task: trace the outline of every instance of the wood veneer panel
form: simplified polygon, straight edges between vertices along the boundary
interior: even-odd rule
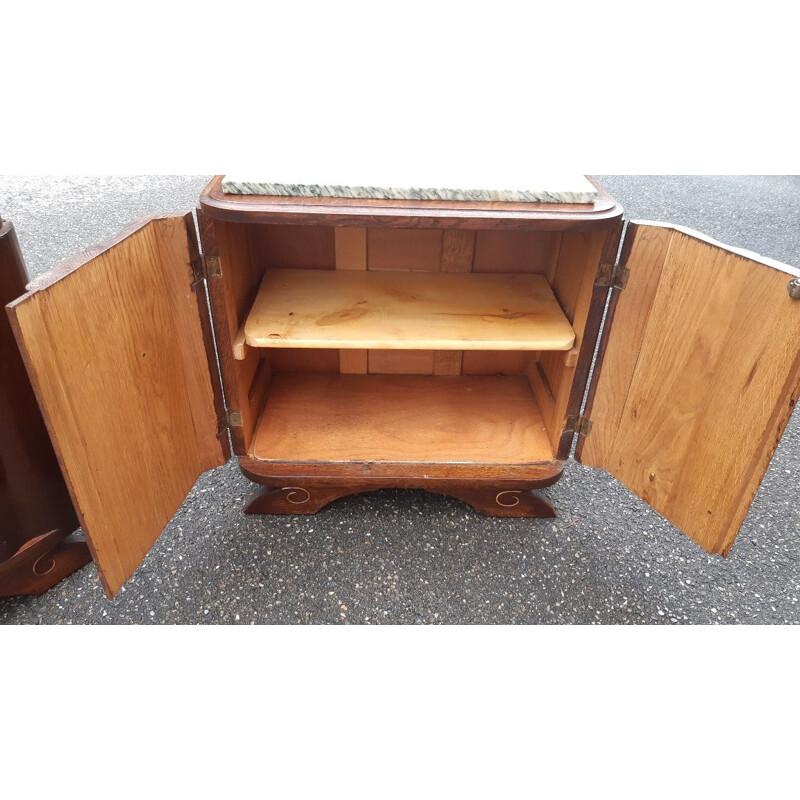
[[[312,274],[290,270],[268,270],[245,327],[246,340],[249,346],[275,348],[288,347],[450,350],[471,349],[506,350],[570,350],[575,336],[542,275],[419,274],[399,272],[374,273],[370,272],[318,271]]]
[[[472,272],[475,248],[476,232],[465,230],[447,230],[443,232],[442,243],[441,270],[445,272]]]
[[[336,227],[335,232],[335,261],[336,269],[345,270],[367,270],[367,228],[354,228]]]
[[[196,294],[193,290],[187,234],[191,218],[175,217],[142,222],[121,238],[49,273],[32,285],[30,293],[10,305],[10,316],[78,514],[108,595],[113,596],[131,575],[202,473],[227,461],[227,451],[217,437],[217,423],[210,366],[207,360]]]
[[[557,232],[537,231],[505,231],[484,230],[476,232],[473,268],[474,272],[521,272],[547,274],[552,271],[558,256],[561,238],[561,234]]]
[[[367,228],[358,228],[336,227],[335,232],[336,270],[343,270],[365,271],[367,267]],[[368,351],[364,349],[358,350],[347,349],[339,351],[340,373],[345,374],[366,374],[368,370]]]
[[[340,351],[336,350],[312,349],[276,349],[268,351],[259,351],[268,355],[274,372],[324,372],[335,373],[340,372]]]
[[[256,422],[255,413],[248,401],[253,376],[260,364],[260,353],[246,347],[241,331],[241,327],[255,296],[260,279],[251,259],[246,226],[214,220],[198,208],[197,216],[204,256],[210,262],[217,258],[221,276],[209,280],[207,284],[220,367],[225,389],[225,398],[228,409],[240,412],[242,424],[230,428],[234,452],[241,455],[245,453]]]
[[[282,268],[303,269],[334,269],[336,256],[335,228],[326,226],[301,225],[249,224],[246,228],[251,251],[254,262],[260,268],[277,266]]]
[[[232,338],[236,335],[240,322],[244,319],[255,297],[256,291],[260,283],[261,273],[251,256],[248,232],[250,226],[218,222],[214,224],[216,253],[206,252],[206,255],[219,255],[228,313],[228,322]]]
[[[458,376],[462,373],[463,351],[434,351],[432,354],[432,368],[433,374],[440,375]]]
[[[267,461],[465,463],[507,465],[552,461],[552,450],[527,380],[521,377],[467,377],[276,374],[250,452],[254,458]]]
[[[800,393],[800,303],[789,298],[787,284],[795,270],[745,252],[729,249],[690,231],[637,223],[631,232],[635,236],[627,264],[631,271],[627,287],[620,295],[591,412],[593,429],[582,448],[582,462],[606,469],[709,552],[728,553]]]
[[[395,270],[440,271],[442,262],[443,232],[435,230],[399,229],[374,228],[367,231],[368,251],[368,270]]]
[[[368,371],[371,374],[422,375],[429,375],[434,374],[435,358],[436,354],[432,351],[420,350],[369,350]],[[440,365],[443,361],[437,360]],[[436,373],[440,374],[452,374],[450,373]]]
[[[462,371],[464,375],[519,375],[525,373],[532,358],[536,358],[537,354],[524,351],[465,351],[463,354]]]
[[[552,284],[554,293],[569,321],[575,320],[580,298],[585,299],[587,288],[592,286],[598,269],[605,238],[605,231],[591,233],[587,232],[572,233],[562,237],[558,257],[556,270]],[[582,308],[586,310],[585,302]]]
[[[605,244],[607,231],[591,233],[570,233],[563,236],[560,248],[555,279],[554,291],[567,317],[572,323],[575,334],[575,341],[569,353],[543,352],[535,368],[540,371],[552,395],[554,402],[552,406],[543,407],[543,414],[554,449],[558,449],[572,398],[579,353],[583,344],[594,293],[594,282]]]
[[[447,273],[458,273],[471,272],[473,267],[476,233],[472,231],[456,230],[443,230],[442,243],[441,271]],[[437,375],[445,375],[456,376],[462,374],[463,364],[463,351],[457,350],[442,350],[433,352],[433,373]]]
[[[339,351],[339,371],[343,374],[366,374],[368,371],[369,355],[369,351],[361,349],[357,350],[343,349]]]

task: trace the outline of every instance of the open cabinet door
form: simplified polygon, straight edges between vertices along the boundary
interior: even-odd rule
[[[617,305],[604,334],[604,352],[597,366],[586,414],[593,424],[590,434],[580,442],[576,456],[583,464],[604,468],[708,552],[727,554],[746,515],[800,392],[800,301],[791,298],[788,285],[800,272],[744,251],[727,248],[692,231],[658,224],[630,223],[626,236],[623,261],[629,269],[628,286],[611,301]]]
[[[221,394],[211,349],[205,286],[193,280],[196,246],[192,216],[144,219],[113,241],[54,270],[29,286],[29,292],[7,307],[9,316],[82,526],[108,596],[113,597],[138,566],[202,472],[225,463],[229,456],[227,436],[218,435]]]

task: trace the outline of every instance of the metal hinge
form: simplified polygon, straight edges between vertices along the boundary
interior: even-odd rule
[[[192,288],[196,286],[205,279],[221,278],[220,260],[218,256],[205,256],[199,255],[191,260],[191,264],[193,279]]]
[[[565,432],[572,432],[586,437],[590,434],[593,424],[589,419],[582,415],[570,415],[566,417],[565,428]]]
[[[232,410],[228,411],[224,411],[218,418],[217,423],[217,436],[223,435],[229,428],[236,427],[242,427],[242,419],[241,412],[237,410]]]
[[[204,268],[204,272],[205,276],[208,280],[212,279],[221,278],[220,259],[218,255],[210,255],[206,256],[203,256]]]
[[[607,263],[601,263],[596,276],[595,285],[613,287],[621,290],[626,287],[630,274],[630,270],[622,265],[615,265]]]
[[[191,287],[193,289],[204,280],[204,270],[202,258],[198,253],[196,256],[192,258],[190,263],[193,276]]]

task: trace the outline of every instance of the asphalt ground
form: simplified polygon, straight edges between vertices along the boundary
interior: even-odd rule
[[[800,414],[794,414],[729,558],[708,555],[607,474],[569,462],[561,482],[545,491],[560,513],[556,520],[487,519],[459,501],[415,491],[385,491],[342,499],[312,517],[245,517],[242,507],[253,488],[233,462],[202,477],[131,580],[113,602],[105,599],[94,565],[87,566],[42,597],[0,600],[0,622],[9,624],[156,623],[482,623],[641,624],[798,623],[800,617]],[[0,215],[14,222],[32,277],[112,235],[142,215],[193,209],[208,177],[5,177],[0,177]],[[629,218],[679,223],[722,241],[800,266],[800,177],[643,176],[598,176],[599,181],[624,205]]]

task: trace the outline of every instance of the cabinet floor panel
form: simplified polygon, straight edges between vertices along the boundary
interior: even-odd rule
[[[457,350],[571,350],[576,336],[543,275],[511,274],[443,273],[268,269],[241,336],[250,347]]]
[[[526,377],[517,376],[474,376],[346,375],[299,373],[280,373],[275,376],[251,446],[251,457],[265,461],[288,462],[381,462],[435,464],[517,465],[551,462],[554,457],[544,424]]]

